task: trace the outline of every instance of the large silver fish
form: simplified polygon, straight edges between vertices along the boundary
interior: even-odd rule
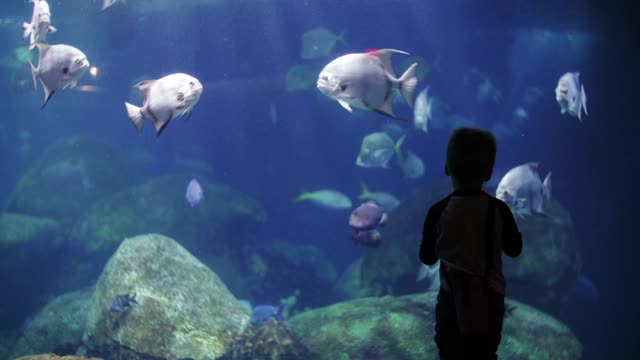
[[[414,110],[414,125],[416,129],[426,132],[428,132],[429,123],[432,117],[432,107],[433,99],[428,95],[429,87],[427,87],[419,93],[416,99]]]
[[[39,56],[38,67],[36,68],[30,63],[34,86],[36,87],[36,79],[39,79],[44,88],[45,98],[42,108],[44,108],[54,93],[59,89],[64,89],[69,86],[72,88],[76,86],[78,80],[86,73],[90,66],[90,64],[85,54],[77,48],[71,46],[59,44],[59,45],[36,44],[39,50]]]
[[[162,133],[170,121],[185,114],[190,116],[193,108],[198,101],[202,93],[203,87],[199,80],[192,76],[181,73],[175,73],[156,80],[148,80],[140,82],[134,86],[141,91],[143,106],[139,108],[125,101],[125,104],[129,117],[140,135],[143,126],[144,116],[148,117],[154,124],[158,137]]]
[[[550,171],[542,182],[538,172],[539,163],[530,163],[518,166],[508,171],[501,179],[496,190],[496,197],[509,205],[515,214],[522,217],[531,213],[538,214],[544,214],[545,205],[551,198],[551,173]]]
[[[23,36],[25,39],[30,36],[30,49],[32,49],[39,43],[47,43],[47,34],[50,32],[57,32],[56,28],[50,25],[51,19],[51,14],[49,5],[46,0],[28,0],[34,4],[31,23],[23,22]]]
[[[413,104],[413,95],[417,85],[416,71],[417,63],[412,64],[400,78],[396,78],[391,63],[391,57],[392,53],[409,54],[405,52],[392,49],[382,49],[366,53],[357,53],[345,55],[333,60],[320,72],[317,82],[317,88],[325,95],[338,101],[340,105],[350,112],[352,111],[351,106],[373,111],[396,119],[403,120],[393,113],[392,106],[397,89],[411,108]]]
[[[556,99],[561,108],[561,113],[563,114],[567,113],[572,116],[577,117],[581,122],[581,114],[584,109],[585,115],[588,115],[586,104],[587,104],[587,97],[583,86],[579,80],[580,72],[565,73],[559,80],[555,91],[556,95]]]

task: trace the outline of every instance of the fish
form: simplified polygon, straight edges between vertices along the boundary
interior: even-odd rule
[[[358,198],[360,200],[371,200],[382,207],[386,212],[390,212],[396,209],[400,205],[400,201],[396,197],[389,193],[383,192],[370,192],[364,182],[361,182],[362,191]]]
[[[170,121],[176,118],[187,114],[187,118],[189,118],[203,91],[203,87],[199,80],[190,75],[182,73],[175,73],[156,80],[150,80],[142,81],[134,86],[140,90],[142,97],[143,107],[137,107],[125,101],[126,109],[129,117],[140,135],[141,133],[145,116],[149,118],[154,124],[157,136],[160,136]]]
[[[531,214],[544,215],[544,210],[545,206],[551,199],[552,184],[551,183],[551,173],[550,171],[542,182],[538,172],[539,163],[535,162],[525,164],[515,167],[508,171],[501,179],[496,190],[496,198],[500,199],[510,206],[515,215],[522,217]]]
[[[420,265],[416,279],[416,282],[420,282],[426,279],[429,279],[429,286],[427,290],[430,291],[438,290],[440,287],[440,277],[439,273],[440,267],[440,260],[435,264],[430,266],[425,264]]]
[[[496,88],[493,83],[487,75],[475,68],[465,73],[464,82],[466,87],[474,87],[476,90],[476,101],[481,104],[490,102],[499,103],[503,100],[503,96],[500,90]]]
[[[105,11],[115,5],[119,3],[126,5],[126,0],[104,0],[103,3],[102,7],[100,11],[101,13]]]
[[[381,131],[388,134],[393,140],[393,141],[397,141],[403,136],[407,134],[407,129],[399,124],[398,122],[387,122],[381,126]]]
[[[528,113],[523,107],[519,106],[514,111],[514,117],[517,119],[522,120],[526,120],[528,117]]]
[[[434,62],[429,62],[423,58],[418,56],[411,56],[404,60],[399,63],[400,67],[405,68],[409,66],[414,62],[418,64],[416,71],[416,76],[419,82],[421,81],[431,73],[435,71],[441,72],[442,71],[439,64],[441,58],[437,57],[432,61]]]
[[[560,106],[562,115],[567,113],[572,116],[577,117],[581,121],[582,110],[588,117],[587,106],[587,97],[584,88],[579,79],[581,73],[577,72],[568,72],[560,77],[555,91],[556,95],[556,100]]]
[[[417,129],[428,133],[428,126],[430,121],[432,117],[432,109],[433,99],[428,96],[429,87],[427,87],[419,93],[417,97],[415,102],[414,113],[414,127]]]
[[[421,158],[411,151],[408,151],[406,158],[403,159],[399,154],[398,158],[398,162],[403,172],[404,178],[409,179],[417,179],[425,175],[425,169],[424,164]]]
[[[34,4],[31,23],[23,22],[23,39],[30,38],[30,49],[36,48],[36,44],[47,42],[47,34],[57,32],[56,28],[50,25],[51,19],[51,13],[49,5],[46,0],[28,0]]]
[[[360,167],[371,168],[379,167],[382,168],[389,168],[388,164],[395,153],[399,153],[402,145],[406,137],[404,135],[395,143],[387,133],[381,132],[376,132],[367,135],[363,138],[359,154],[357,156],[356,161],[356,165]]]
[[[60,44],[56,45],[36,44],[39,50],[39,59],[37,69],[29,60],[34,86],[37,88],[36,79],[39,79],[44,89],[45,95],[45,99],[41,109],[45,107],[51,97],[57,90],[69,87],[74,88],[77,84],[78,80],[88,71],[90,64],[85,54],[77,48],[68,45]]]
[[[316,82],[317,75],[318,71],[311,66],[307,65],[300,65],[296,64],[291,67],[287,72],[286,77],[286,84],[285,86],[287,91],[290,92],[313,89]]]
[[[312,192],[304,192],[299,195],[295,200],[296,202],[303,201],[310,201],[316,204],[327,208],[338,209],[347,209],[352,207],[352,203],[350,199],[345,195],[337,191],[333,190],[324,189]]]
[[[329,56],[331,53],[337,42],[341,42],[348,46],[348,45],[344,39],[344,32],[338,35],[323,27],[317,27],[305,32],[302,36],[302,42],[301,57],[306,60]]]
[[[277,307],[272,305],[261,304],[254,307],[250,319],[250,323],[255,326],[258,326],[266,322],[271,319],[280,320],[283,318],[283,312],[287,304],[281,304]]]
[[[185,198],[192,208],[199,204],[204,198],[203,190],[199,182],[195,179],[191,179],[187,187]]]
[[[128,309],[128,308],[132,308],[132,304],[139,304],[135,298],[135,294],[131,296],[128,294],[121,295],[117,295],[113,297],[110,303],[107,307],[108,312],[116,312],[121,313]]]
[[[370,230],[356,231],[352,232],[352,240],[354,244],[363,246],[367,247],[376,248],[380,247],[382,242],[382,234],[376,229],[372,229],[374,230]]]
[[[383,49],[362,53],[353,53],[336,58],[325,66],[318,76],[316,87],[325,95],[336,100],[347,111],[352,112],[351,106],[372,111],[399,120],[405,120],[395,115],[392,109],[393,100],[397,91],[401,93],[409,107],[413,107],[413,97],[417,84],[416,71],[417,63],[413,63],[400,78],[396,78],[391,62],[391,55],[395,53],[410,55],[406,52],[392,49]]]
[[[352,211],[349,218],[349,225],[357,231],[376,229],[379,226],[384,226],[388,221],[388,215],[383,211],[385,210],[373,201],[369,201],[362,204]]]

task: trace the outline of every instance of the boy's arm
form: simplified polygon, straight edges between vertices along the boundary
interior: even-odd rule
[[[422,242],[420,246],[419,258],[423,263],[427,265],[431,265],[435,264],[438,260],[436,253],[437,224],[439,214],[436,214],[433,208],[429,209],[429,210],[423,226],[423,231]]]
[[[504,202],[500,201],[499,209],[503,222],[503,250],[505,254],[511,257],[515,257],[519,256],[522,250],[523,243],[522,240],[522,235],[519,231],[513,215],[509,207]]]

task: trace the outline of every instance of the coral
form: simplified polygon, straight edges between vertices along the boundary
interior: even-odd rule
[[[291,332],[284,323],[274,319],[270,319],[257,327],[251,326],[247,327],[243,333],[237,337],[229,352],[223,359],[234,360],[242,360],[246,359],[259,360],[283,360],[308,359],[308,350]]]

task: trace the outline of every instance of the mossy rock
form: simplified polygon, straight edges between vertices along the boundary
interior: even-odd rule
[[[257,201],[221,183],[205,179],[198,179],[203,188],[205,198],[195,207],[190,207],[185,198],[186,188],[190,180],[190,176],[177,174],[163,176],[107,197],[95,204],[73,228],[71,238],[77,243],[87,247],[92,252],[109,253],[115,249],[124,238],[146,233],[157,232],[176,239],[191,251],[216,249],[216,254],[227,244],[237,246],[252,241],[258,226],[265,221],[265,210]]]
[[[98,199],[107,194],[139,182],[141,177],[124,153],[106,143],[82,137],[72,137],[59,140],[50,146],[22,177],[18,182],[10,195],[5,207],[7,211],[52,218],[65,223],[70,223],[89,206]]]
[[[20,214],[4,212],[6,213],[0,213],[0,249],[5,252],[12,248],[18,248],[30,244],[37,243],[43,245],[47,242],[55,242],[61,228],[59,223],[55,220],[47,218],[43,218]]]
[[[364,298],[341,303],[305,312],[287,321],[289,328],[311,352],[307,359],[322,360],[414,359],[438,359],[438,351],[434,340],[435,309],[437,292],[426,293],[397,297]],[[500,359],[538,360],[555,359],[580,359],[582,355],[582,346],[570,329],[549,315],[519,302],[508,300],[507,304],[514,308],[504,322],[501,345],[497,354]]]
[[[60,355],[73,355],[82,345],[82,336],[93,292],[93,287],[58,296],[36,314],[17,343],[14,349],[12,359],[30,354],[54,353]]]
[[[148,234],[126,239],[110,259],[97,283],[83,337],[89,355],[112,359],[188,359],[200,360],[217,358],[229,350],[230,345],[248,323],[250,314],[229,291],[219,277],[174,240],[158,234]],[[123,294],[134,295],[137,303],[121,312],[108,311],[108,307],[114,297]]]

